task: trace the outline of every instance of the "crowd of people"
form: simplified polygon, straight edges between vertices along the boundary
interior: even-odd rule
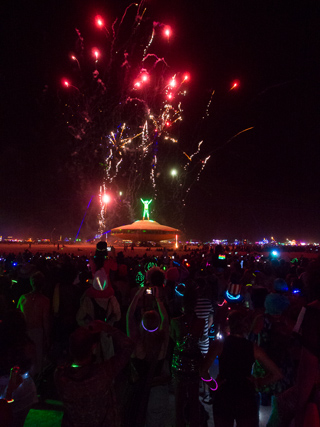
[[[241,256],[220,245],[178,253],[165,251],[140,255],[109,251],[105,242],[98,242],[94,255],[87,257],[53,251],[45,254],[31,252],[0,254],[0,413],[2,426],[23,426],[29,411],[40,400],[53,397],[62,401],[64,410],[62,426],[119,427],[167,427],[168,423],[169,395],[174,393],[175,411],[174,427],[198,427],[207,425],[207,411],[213,410],[214,427],[233,427],[235,420],[238,427],[259,427],[259,406],[273,405],[267,427],[297,427],[316,426],[319,421],[318,409],[320,400],[318,374],[320,350],[320,258],[281,259],[262,257],[256,253]],[[219,374],[214,376],[213,367],[219,364]]]

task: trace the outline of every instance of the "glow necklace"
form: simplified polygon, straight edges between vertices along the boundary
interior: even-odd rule
[[[158,330],[159,326],[158,325],[155,329],[151,330],[147,329],[144,324],[142,319],[141,323],[143,328],[148,332],[156,332],[154,331]]]
[[[239,293],[237,296],[234,296],[227,291],[226,292],[226,297],[231,300],[238,300],[242,297],[241,296]]]

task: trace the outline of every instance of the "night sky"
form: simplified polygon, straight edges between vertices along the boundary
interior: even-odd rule
[[[180,130],[180,143],[188,149],[197,145],[196,141],[203,139],[202,156],[212,155],[198,182],[194,183],[187,199],[184,224],[187,238],[200,239],[224,238],[256,240],[272,236],[279,240],[287,238],[320,241],[319,216],[320,212],[319,117],[320,37],[319,33],[320,11],[319,2],[299,1],[262,1],[200,0],[196,2],[152,0],[144,2],[151,19],[170,25],[174,33],[164,59],[174,68],[190,71],[190,93],[184,106],[184,118]],[[75,236],[88,203],[88,196],[83,194],[83,200],[75,199],[76,180],[70,174],[69,162],[72,142],[61,113],[61,80],[70,66],[68,57],[75,44],[75,28],[79,28],[86,39],[95,43],[92,19],[98,13],[116,19],[130,3],[125,1],[3,0],[0,6],[0,43],[1,48],[0,81],[1,94],[0,107],[1,162],[0,173],[1,190],[0,236],[49,237],[53,229],[61,236]],[[209,120],[202,121],[210,95],[214,89]],[[239,82],[238,89],[229,91],[235,79]],[[254,128],[233,138],[236,134],[249,127]]]

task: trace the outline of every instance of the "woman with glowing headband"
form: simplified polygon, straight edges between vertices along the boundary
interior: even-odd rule
[[[167,350],[169,338],[169,327],[168,316],[163,303],[158,287],[140,288],[134,297],[129,307],[127,314],[127,334],[136,342],[136,347],[131,359],[131,379],[130,396],[128,404],[126,408],[126,421],[125,425],[136,427],[143,425],[165,425],[168,396],[168,383],[170,378],[168,368],[166,371],[166,362],[165,358]],[[138,320],[139,316],[141,319],[140,323]]]

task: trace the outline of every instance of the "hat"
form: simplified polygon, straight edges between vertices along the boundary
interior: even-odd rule
[[[104,242],[102,241],[97,243],[95,256],[103,255],[106,256],[108,255],[108,249],[107,251],[108,246],[107,242]]]
[[[275,291],[278,292],[287,292],[288,290],[288,286],[285,280],[281,278],[278,278],[274,280],[274,282],[273,286]]]
[[[105,290],[108,286],[108,277],[104,269],[105,268],[102,268],[96,272],[94,276],[93,283],[93,288],[96,290],[101,291]]]
[[[180,273],[177,267],[170,267],[166,272],[166,279],[170,281],[177,282],[178,282],[180,277]]]
[[[241,284],[235,284],[230,282],[228,285],[225,295],[226,299],[229,303],[235,302],[239,303],[238,302],[242,301],[243,298],[241,294],[241,288],[242,288]]]
[[[29,263],[25,263],[18,266],[18,277],[24,279],[30,278],[32,274],[36,271],[36,269],[35,265]]]
[[[159,267],[157,266],[155,266],[151,268],[146,272],[146,280],[153,286],[162,286],[164,281],[165,276],[163,270]]]

